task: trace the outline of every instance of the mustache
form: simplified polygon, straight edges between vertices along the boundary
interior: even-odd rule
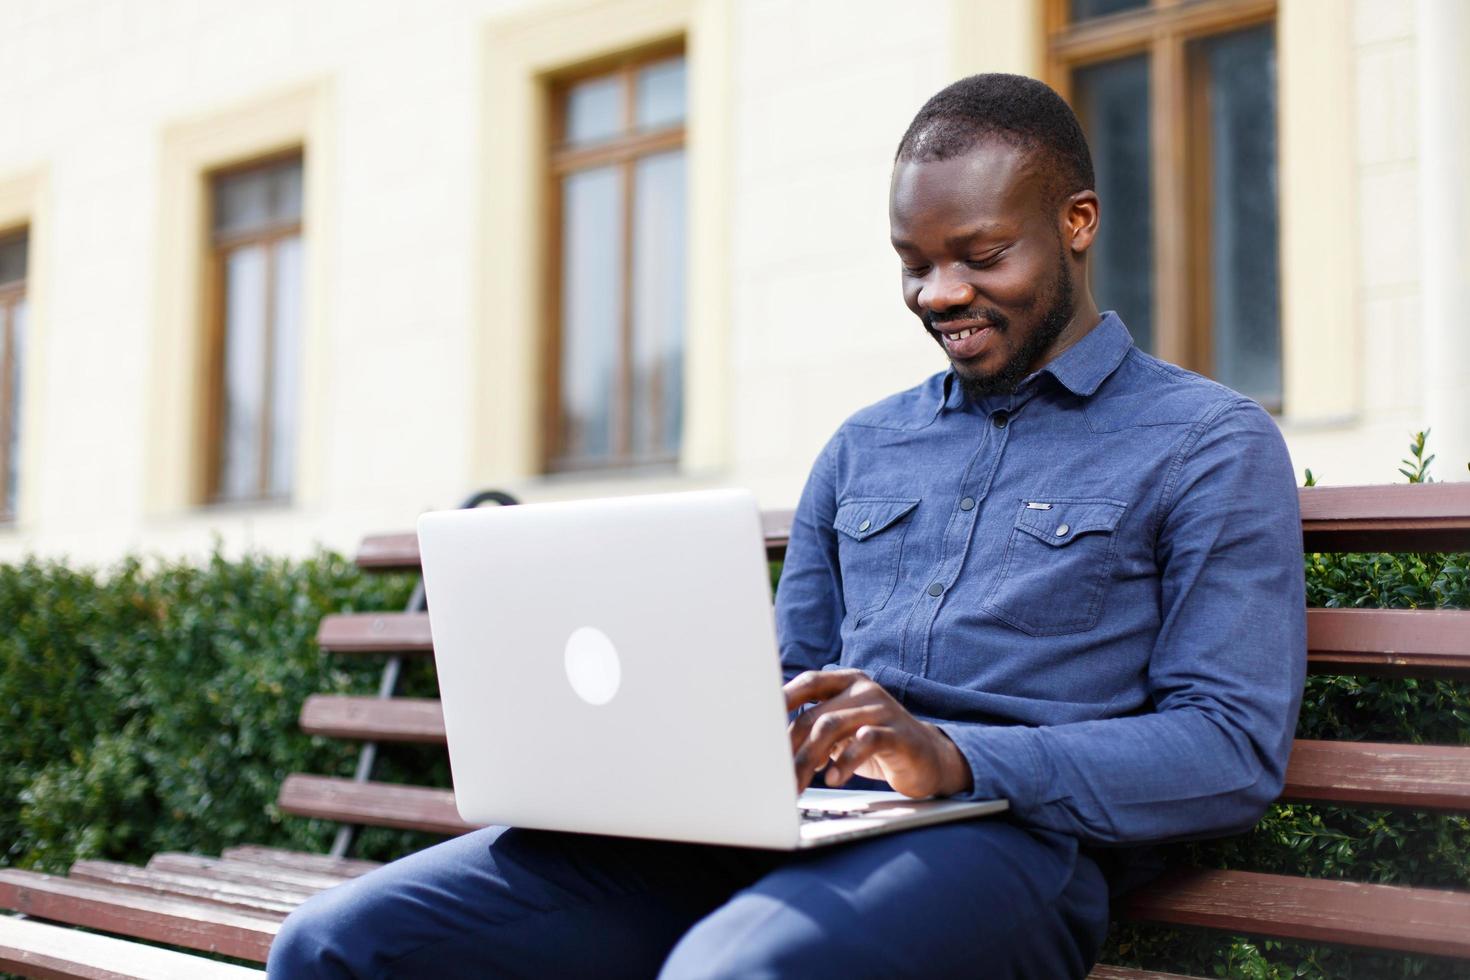
[[[944,324],[959,322],[978,322],[1002,332],[1009,327],[1009,318],[996,309],[985,308],[976,310],[949,310],[941,312],[929,311],[924,314],[923,319],[928,329],[936,331]]]

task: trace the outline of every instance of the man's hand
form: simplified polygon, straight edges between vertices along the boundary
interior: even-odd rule
[[[968,765],[953,742],[937,727],[914,717],[868,676],[855,668],[803,672],[784,686],[788,712],[808,702],[821,702],[797,717],[789,727],[798,791],[806,789],[818,770],[830,761],[825,781],[829,787],[839,787],[855,774],[886,781],[897,791],[911,797],[948,796],[969,790],[973,783]]]

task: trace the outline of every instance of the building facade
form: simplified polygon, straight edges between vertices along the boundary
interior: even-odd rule
[[[1092,273],[1100,303],[1118,308],[1142,345],[1241,388],[1275,412],[1297,464],[1333,484],[1393,481],[1410,432],[1430,426],[1439,477],[1470,477],[1470,326],[1457,316],[1470,299],[1468,174],[1470,10],[1458,0],[575,0],[136,2],[13,0],[0,7],[0,561],[35,553],[104,562],[128,551],[199,555],[214,545],[300,553],[320,543],[348,550],[365,531],[405,529],[422,509],[451,506],[474,488],[501,487],[528,501],[744,484],[771,507],[792,506],[817,449],[850,412],[943,368],[943,356],[902,305],[885,212],[892,153],[913,112],[944,83],[975,71],[1013,71],[1044,77],[1076,105],[1095,149],[1105,225]]]

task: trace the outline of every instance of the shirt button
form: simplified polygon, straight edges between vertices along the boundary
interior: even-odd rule
[[[1004,411],[998,411],[993,415],[992,420],[995,427],[1000,428],[1005,428],[1008,423],[1008,413]]]
[[[1055,534],[1059,537],[1064,536],[1069,532],[1070,528],[1068,524],[1064,523],[1056,527]]]
[[[864,532],[868,530],[871,526],[871,522],[865,519],[858,528],[859,532]]]
[[[962,511],[969,511],[973,509],[975,505],[975,501],[970,497],[965,497],[960,501],[959,506]]]
[[[942,583],[938,582],[934,582],[928,587],[927,591],[930,596],[938,597],[943,593],[944,587]]]

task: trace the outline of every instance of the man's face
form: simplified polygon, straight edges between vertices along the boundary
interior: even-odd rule
[[[1054,200],[1031,152],[994,140],[985,140],[960,157],[929,162],[899,161],[893,174],[890,203],[891,239],[903,263],[902,283],[905,301],[946,353],[966,391],[972,395],[1006,393],[1078,339],[1073,320],[1075,302],[1068,250],[1062,243],[1066,227],[1062,205]]]

